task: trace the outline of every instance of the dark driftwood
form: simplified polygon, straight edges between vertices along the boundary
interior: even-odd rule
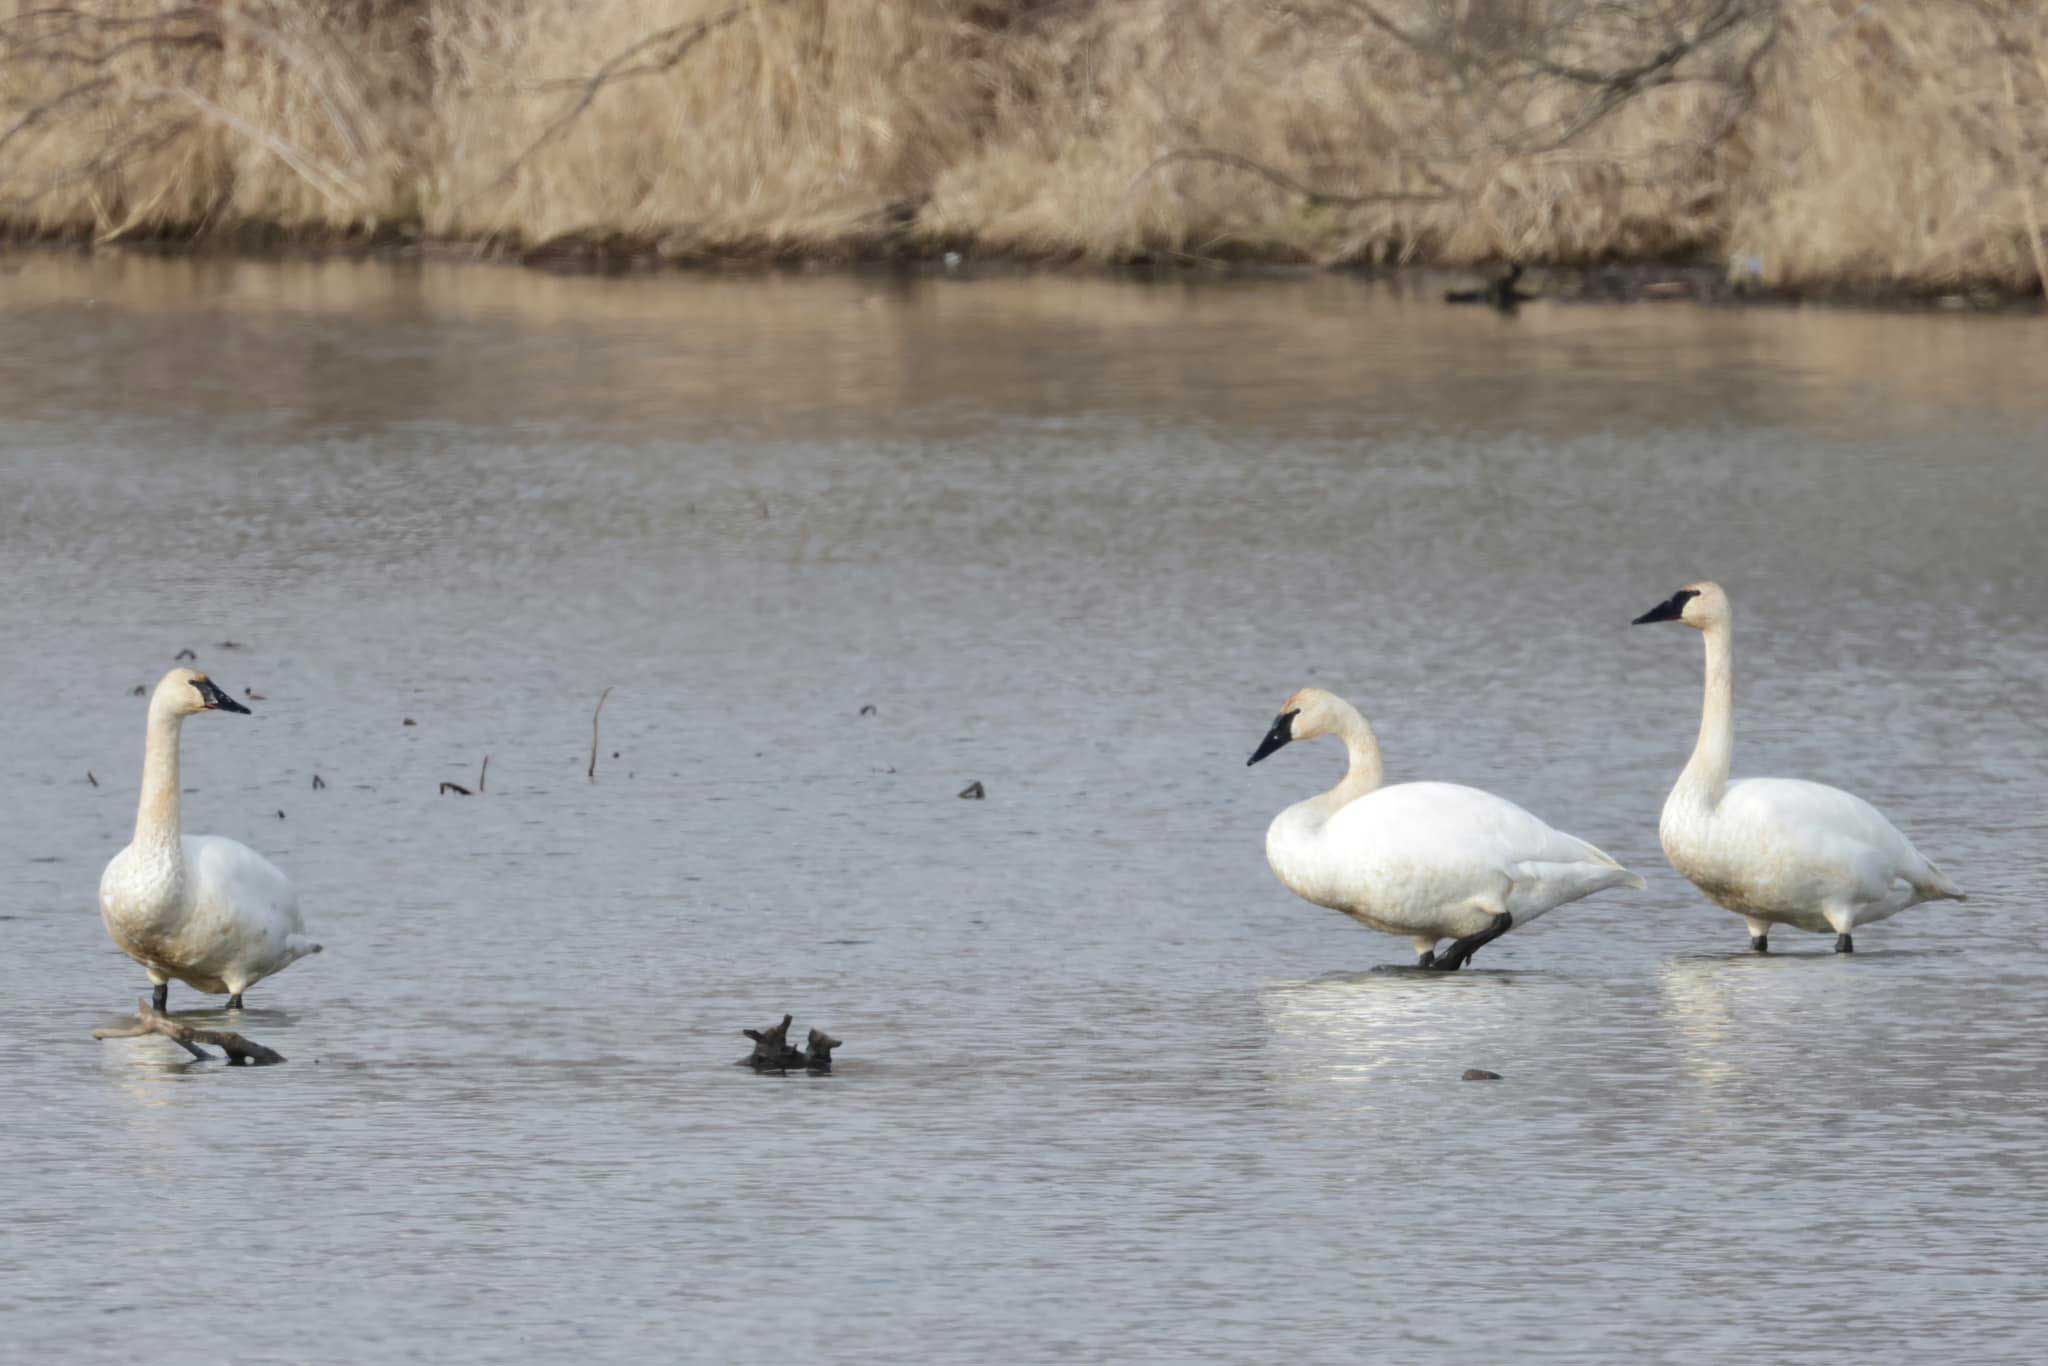
[[[760,1072],[785,1073],[798,1067],[815,1074],[832,1072],[831,1052],[843,1042],[815,1028],[808,1031],[808,1051],[799,1051],[787,1043],[787,1034],[793,1017],[785,1013],[780,1023],[763,1030],[743,1029],[742,1033],[756,1043],[752,1054],[738,1062]]]
[[[271,1065],[286,1061],[284,1055],[231,1031],[200,1029],[177,1021],[154,1010],[147,1001],[138,1000],[135,1023],[119,1027],[104,1027],[93,1031],[96,1039],[132,1038],[160,1034],[175,1041],[196,1059],[209,1060],[213,1057],[197,1045],[208,1044],[222,1049],[231,1065]]]
[[[981,781],[977,780],[971,782],[957,794],[960,799],[980,800],[985,799],[985,789]]]
[[[587,770],[587,780],[594,782],[599,749],[599,720],[602,708],[612,688],[608,685],[602,692],[593,712],[593,734],[589,764]]]
[[[1464,1072],[1461,1079],[1467,1081],[1489,1081],[1502,1079],[1502,1075],[1485,1069],[1471,1068]]]

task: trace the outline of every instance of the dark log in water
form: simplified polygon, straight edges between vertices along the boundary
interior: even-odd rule
[[[743,1029],[742,1034],[755,1041],[755,1048],[748,1057],[738,1060],[740,1065],[748,1065],[758,1072],[786,1073],[793,1069],[801,1068],[812,1073],[830,1073],[832,1069],[831,1052],[843,1042],[814,1027],[808,1032],[808,1051],[799,1051],[787,1043],[787,1036],[793,1017],[785,1013],[780,1023],[763,1030]]]
[[[223,1049],[230,1065],[271,1065],[286,1061],[284,1055],[232,1031],[202,1029],[181,1023],[154,1010],[147,1001],[138,1000],[135,1023],[119,1027],[104,1027],[93,1031],[97,1040],[141,1037],[151,1034],[160,1034],[175,1041],[196,1059],[211,1060],[212,1056],[197,1045],[206,1044]]]

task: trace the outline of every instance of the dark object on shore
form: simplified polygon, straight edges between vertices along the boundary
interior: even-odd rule
[[[152,1008],[149,1002],[138,1000],[135,1022],[129,1025],[96,1029],[92,1037],[103,1040],[141,1037],[151,1034],[162,1034],[177,1043],[198,1060],[212,1060],[212,1056],[196,1045],[207,1044],[223,1049],[231,1065],[272,1065],[286,1061],[284,1055],[232,1031],[207,1030],[180,1023]]]
[[[444,781],[439,784],[437,795],[445,795],[452,791],[456,794],[465,796],[474,795],[470,789],[454,782]]]
[[[1478,1068],[1471,1068],[1464,1072],[1461,1079],[1467,1081],[1490,1081],[1503,1079],[1501,1074]]]
[[[313,790],[320,790],[326,787],[324,780],[317,773],[312,776],[312,786]]]
[[[1521,303],[1540,297],[1521,291],[1516,287],[1524,268],[1520,263],[1512,263],[1504,276],[1482,289],[1466,291],[1446,291],[1445,302],[1451,304],[1484,304],[1504,312],[1510,312]]]
[[[195,652],[188,647],[180,650],[174,657],[174,661],[196,660],[197,656]]]
[[[748,1057],[738,1060],[741,1065],[748,1065],[758,1072],[774,1072],[780,1074],[799,1068],[813,1074],[829,1074],[832,1070],[831,1052],[843,1042],[814,1027],[808,1032],[808,1051],[799,1051],[787,1043],[787,1036],[793,1017],[785,1013],[780,1023],[764,1030],[742,1029],[742,1033],[755,1042],[754,1050]]]
[[[985,799],[985,790],[982,783],[977,780],[972,782],[957,794],[960,799],[980,800]]]

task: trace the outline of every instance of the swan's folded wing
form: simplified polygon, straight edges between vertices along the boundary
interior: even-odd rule
[[[1940,875],[1889,820],[1866,801],[1840,789],[1806,780],[1759,778],[1731,782],[1715,815],[1751,841],[1758,860],[1777,858],[1810,866],[1834,869],[1856,881],[1867,897],[1883,897],[1896,879],[1922,886],[1942,880]]]

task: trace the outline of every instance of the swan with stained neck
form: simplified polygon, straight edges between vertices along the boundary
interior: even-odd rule
[[[227,1008],[239,1009],[245,989],[322,947],[306,938],[293,886],[280,870],[247,846],[219,836],[184,836],[181,825],[179,763],[181,727],[186,717],[212,711],[249,712],[201,672],[180,667],[165,675],[150,697],[139,811],[133,840],[110,861],[100,881],[100,906],[104,923],[118,946],[143,965],[152,983],[155,1009],[166,1010],[169,981],[177,979],[204,993],[228,995]]]
[[[1701,723],[1695,748],[1664,804],[1658,833],[1670,864],[1715,903],[1745,918],[1755,952],[1768,952],[1768,932],[1774,923],[1836,936],[1836,952],[1853,953],[1853,930],[1929,900],[1967,898],[1876,809],[1847,791],[1803,780],[1768,778],[1730,780],[1733,734],[1732,608],[1724,589],[1709,580],[1689,584],[1633,621],[1636,625],[1673,621],[1700,631],[1705,639],[1705,684]]]
[[[1562,905],[1615,886],[1643,889],[1644,881],[1594,846],[1553,829],[1524,809],[1486,791],[1448,783],[1420,782],[1383,786],[1380,750],[1368,722],[1350,703],[1322,689],[1304,688],[1291,696],[1247,764],[1255,764],[1291,742],[1331,735],[1341,738],[1350,760],[1344,779],[1331,790],[1288,807],[1273,820],[1267,834],[1268,862],[1283,886],[1311,903],[1337,910],[1373,929],[1410,938],[1422,967],[1456,971],[1485,943]],[[1444,938],[1453,941],[1441,956],[1435,946]]]

